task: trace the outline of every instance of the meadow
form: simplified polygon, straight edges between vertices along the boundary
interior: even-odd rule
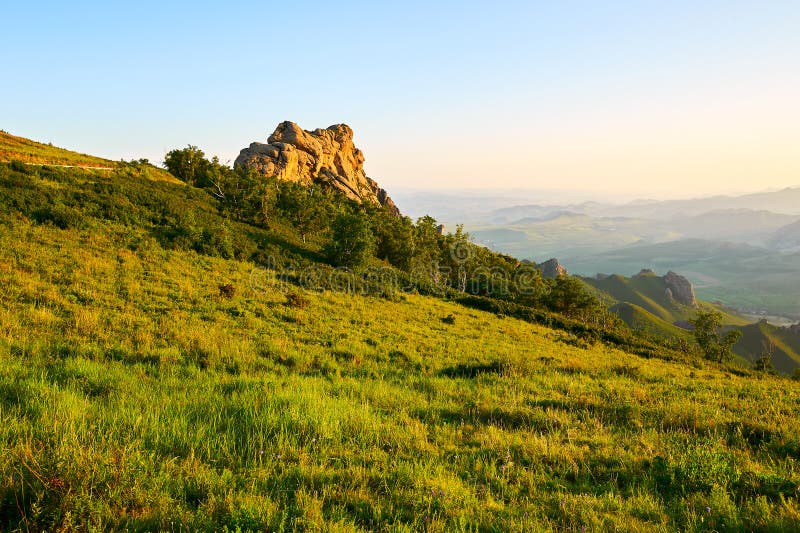
[[[643,357],[558,329],[459,305],[455,300],[412,293],[374,296],[303,288],[251,258],[279,252],[288,269],[316,260],[315,253],[282,226],[265,231],[221,220],[205,193],[180,185],[149,181],[133,172],[38,171],[26,177],[0,164],[0,185],[5,186],[0,221],[0,530],[255,531],[795,531],[800,529],[800,421],[800,383],[783,377],[709,363],[688,354]],[[39,195],[53,193],[62,204],[43,204]],[[160,212],[164,196],[173,202]]]

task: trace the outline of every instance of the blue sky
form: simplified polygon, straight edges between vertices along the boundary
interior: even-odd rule
[[[560,188],[630,195],[669,195],[688,186],[699,193],[800,185],[800,1],[619,2],[407,2],[384,5],[378,2],[144,2],[16,2],[2,8],[5,21],[0,44],[5,75],[0,87],[0,127],[12,133],[116,159],[146,157],[159,162],[166,150],[192,143],[228,161],[253,140],[264,140],[281,120],[293,120],[308,130],[344,121],[354,127],[357,144],[365,150],[368,172],[388,188]]]

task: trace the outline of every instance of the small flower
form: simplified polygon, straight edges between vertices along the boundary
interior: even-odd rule
[[[262,449],[263,450],[259,450],[259,455],[263,455],[264,454],[264,450]]]
[[[708,506],[706,506],[705,509],[706,513],[709,514],[711,513],[711,508]]]

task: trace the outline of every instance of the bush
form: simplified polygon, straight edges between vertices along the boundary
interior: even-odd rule
[[[286,295],[286,305],[290,307],[297,308],[305,308],[309,305],[310,301],[306,297],[300,293],[295,292],[291,292]]]
[[[27,174],[29,170],[28,166],[26,165],[22,162],[18,160],[12,160],[10,164],[10,167],[13,171]]]
[[[448,316],[441,318],[441,321],[446,324],[451,325],[455,324],[456,319],[454,315],[453,314],[449,314]]]
[[[220,296],[226,299],[232,299],[236,293],[235,288],[232,284],[228,283],[229,284],[221,284],[219,287],[219,292]]]
[[[62,204],[45,207],[34,211],[31,218],[39,224],[51,224],[61,229],[76,228],[82,227],[84,223],[84,219],[82,213],[74,208],[68,207]]]

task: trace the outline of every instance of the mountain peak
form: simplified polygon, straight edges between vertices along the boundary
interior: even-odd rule
[[[379,187],[375,181],[366,176],[363,166],[365,158],[362,151],[354,145],[352,128],[345,124],[336,124],[324,129],[319,128],[312,131],[304,130],[294,122],[286,121],[279,124],[267,140],[267,144],[254,142],[242,150],[233,165],[249,168],[265,176],[309,185],[319,183],[341,192],[354,201],[383,205],[397,215],[399,211],[385,190]]]
[[[552,258],[536,266],[542,271],[542,277],[552,279],[568,275],[568,271],[560,263],[557,258]]]

